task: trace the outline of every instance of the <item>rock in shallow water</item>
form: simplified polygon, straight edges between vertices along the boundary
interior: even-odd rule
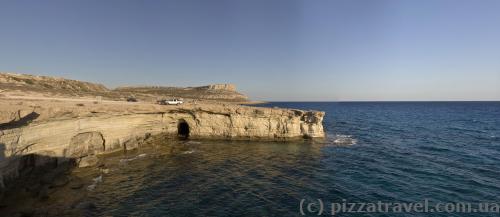
[[[91,155],[93,156],[88,156],[81,158],[79,162],[78,163],[78,167],[86,167],[93,166],[97,165],[97,164],[99,160],[95,155]]]
[[[50,186],[50,188],[62,187],[68,184],[69,182],[69,178],[65,176],[61,176],[61,177],[56,178]]]
[[[41,200],[47,200],[49,197],[49,187],[47,186],[43,186],[38,194],[38,198]]]
[[[73,183],[75,184],[71,184],[70,188],[75,190],[83,188],[84,184],[82,183]]]
[[[71,206],[71,208],[73,208],[81,210],[92,210],[97,208],[95,204],[91,202],[85,201],[81,202],[79,202]]]

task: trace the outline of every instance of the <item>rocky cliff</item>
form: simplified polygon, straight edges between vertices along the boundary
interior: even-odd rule
[[[236,86],[233,84],[213,84],[215,85],[210,85],[198,87],[168,87],[156,86],[134,87],[120,87],[115,89],[114,91],[123,93],[140,94],[148,94],[161,97],[171,97],[169,98],[177,97],[193,99],[217,100],[222,101],[229,101],[244,102],[248,100],[246,96],[236,91]]]
[[[138,87],[122,87],[114,89],[107,89],[104,85],[93,83],[62,78],[11,73],[0,73],[0,95],[32,96],[55,97],[93,97],[100,96],[105,99],[114,100],[123,100],[131,96],[135,97],[142,101],[155,101],[159,98],[171,98],[175,97],[179,98],[239,102],[245,102],[249,99],[244,95],[236,91],[236,86],[233,84],[215,84],[198,87],[162,87],[158,86]]]
[[[234,91],[236,91],[236,86],[233,84],[214,84],[206,86],[207,89],[216,90]]]
[[[73,159],[80,163],[81,167],[96,161],[96,155],[120,150],[134,149],[150,136],[161,135],[181,136],[192,138],[260,140],[287,140],[309,138],[324,137],[322,122],[324,112],[284,109],[248,107],[229,104],[219,104],[195,103],[179,106],[164,106],[149,104],[128,104],[121,102],[95,104],[91,102],[75,104],[71,102],[55,101],[35,101],[1,100],[0,105],[1,114],[0,121],[0,187],[4,186],[3,180],[7,180],[11,177],[16,177],[21,168],[26,168],[27,161],[31,165],[40,165],[46,163],[48,158],[56,159],[60,162]],[[26,156],[31,156],[28,161]]]

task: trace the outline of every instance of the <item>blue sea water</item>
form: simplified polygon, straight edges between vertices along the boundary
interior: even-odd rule
[[[500,203],[500,102],[324,102],[316,103],[282,102],[265,104],[260,106],[319,110],[327,112],[323,124],[328,137],[323,141],[275,142],[178,141],[165,141],[158,144],[151,150],[142,150],[129,156],[116,156],[121,159],[143,154],[141,159],[118,163],[89,196],[96,206],[88,215],[139,216],[300,216],[300,203],[303,198],[307,203],[321,199],[325,204],[324,216],[330,214],[329,203],[346,201],[351,202],[420,202],[426,199],[433,203],[446,202],[495,202]],[[499,213],[340,213],[335,216],[499,216]],[[110,163],[118,160],[110,158]]]

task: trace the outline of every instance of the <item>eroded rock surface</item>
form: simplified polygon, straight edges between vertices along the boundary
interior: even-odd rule
[[[0,109],[6,118],[0,120],[3,127],[0,131],[0,177],[7,179],[18,174],[19,169],[26,160],[22,157],[30,155],[35,156],[33,164],[41,163],[55,159],[56,163],[64,162],[70,159],[75,159],[83,166],[96,164],[96,155],[122,150],[128,150],[136,148],[144,139],[153,135],[164,134],[175,136],[182,134],[190,138],[253,140],[289,140],[307,138],[325,137],[322,124],[324,112],[269,108],[261,108],[219,103],[189,103],[179,106],[165,106],[143,103],[109,102],[98,103],[88,102],[79,103],[62,101],[1,99],[0,104]],[[36,111],[37,116],[22,125],[11,125],[20,119]]]
[[[79,158],[98,153],[102,153],[105,149],[105,142],[103,137],[101,133],[93,131],[95,132],[88,132],[80,133],[71,138],[65,157],[72,158]]]

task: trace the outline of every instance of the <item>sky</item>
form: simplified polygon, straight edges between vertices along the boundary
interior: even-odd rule
[[[256,100],[281,101],[348,101],[367,100],[371,101],[458,100],[500,100],[500,1],[494,0],[337,0],[163,0],[72,0],[48,1],[0,0],[0,71],[55,76],[101,83],[111,88],[127,85],[196,86],[214,83],[235,83],[239,91]]]

